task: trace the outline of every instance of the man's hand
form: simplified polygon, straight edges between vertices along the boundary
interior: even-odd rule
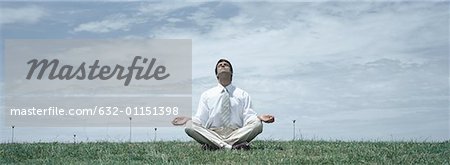
[[[266,123],[273,123],[275,121],[275,117],[271,115],[265,114],[267,115],[261,115],[257,117],[262,121]]]
[[[172,124],[175,126],[185,125],[187,122],[188,121],[192,119],[189,117],[180,116],[180,117],[173,118],[175,119],[172,121]]]

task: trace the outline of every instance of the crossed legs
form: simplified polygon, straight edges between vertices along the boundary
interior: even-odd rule
[[[224,130],[215,129],[215,130],[211,129],[207,129],[201,126],[195,124],[191,124],[191,127],[186,127],[185,132],[191,137],[198,142],[202,144],[207,144],[210,146],[217,148],[231,148],[232,145],[241,143],[245,142],[249,142],[255,138],[259,134],[262,132],[263,126],[262,122],[258,119],[255,119],[248,122],[244,127],[240,128],[228,133]]]

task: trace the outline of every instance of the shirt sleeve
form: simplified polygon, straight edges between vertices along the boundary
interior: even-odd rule
[[[244,101],[244,114],[243,112],[244,120],[244,125],[248,123],[248,122],[257,118],[257,114],[253,109],[251,98],[248,94],[246,96],[245,94]]]
[[[207,101],[206,93],[203,93],[200,98],[200,100],[198,106],[197,111],[194,117],[193,118],[193,123],[196,124],[203,125],[201,126],[205,127],[207,122],[209,118],[209,113],[207,104],[206,100]]]

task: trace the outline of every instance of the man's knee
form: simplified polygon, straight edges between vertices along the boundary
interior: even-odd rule
[[[190,126],[192,127],[185,127],[185,131],[187,135],[188,134],[189,136],[194,138],[195,137],[202,134],[199,133],[203,131],[200,130],[205,128],[203,128],[195,125]]]
[[[256,123],[255,121],[255,132],[256,130],[258,134],[262,133],[263,129],[263,124],[261,120],[260,122],[259,118]]]
[[[248,124],[252,129],[255,133],[260,134],[263,130],[263,124],[261,120],[259,119],[253,119],[255,120],[251,120]]]
[[[196,136],[194,135],[198,133],[194,130],[194,129],[190,127],[186,127],[185,130],[186,134],[191,137]]]

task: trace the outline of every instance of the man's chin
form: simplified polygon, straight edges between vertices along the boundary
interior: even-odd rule
[[[230,76],[231,74],[231,72],[227,71],[222,71],[224,72],[219,72],[218,75],[219,77],[224,76]]]

